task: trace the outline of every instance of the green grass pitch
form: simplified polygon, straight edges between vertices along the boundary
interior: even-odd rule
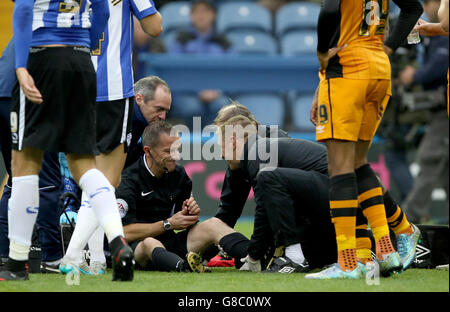
[[[79,285],[69,286],[66,282],[65,276],[53,274],[49,275],[41,274],[31,274],[28,282],[0,282],[0,292],[344,292],[449,292],[449,271],[417,269],[411,269],[390,278],[380,278],[380,285],[367,285],[365,280],[338,280],[328,281],[306,280],[303,274],[293,274],[287,275],[240,272],[232,268],[213,268],[211,273],[200,274],[188,273],[136,272],[134,282],[111,282],[111,269],[105,276],[80,276]],[[253,224],[249,222],[242,222],[237,225],[236,229],[249,237],[253,229]]]

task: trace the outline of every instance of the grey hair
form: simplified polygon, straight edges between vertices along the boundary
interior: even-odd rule
[[[144,78],[143,78],[136,82],[134,85],[135,94],[141,94],[144,98],[145,102],[149,101],[154,100],[155,96],[155,93],[158,86],[162,86],[166,88],[170,94],[170,89],[168,85],[164,80],[159,77],[155,76],[149,76]]]

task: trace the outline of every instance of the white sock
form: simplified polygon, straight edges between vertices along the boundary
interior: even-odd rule
[[[97,217],[95,213],[90,205],[90,202],[86,199],[88,198],[87,194],[83,191],[81,203],[82,203],[78,212],[77,218],[77,222],[68,247],[65,257],[76,263],[81,263],[83,259],[82,252],[88,242],[89,239],[99,225]]]
[[[90,259],[91,263],[94,262],[106,263],[106,260],[104,252],[104,233],[103,229],[99,226],[94,232],[88,242],[90,254]]]
[[[8,204],[9,208],[8,215],[8,236],[10,240],[10,246],[9,257],[15,260],[21,261],[28,260],[29,248],[31,245],[32,234],[39,210],[39,179],[38,175],[28,175],[30,176],[14,177],[12,179],[12,183],[11,196]]]
[[[293,261],[294,263],[301,264],[305,261],[305,259],[300,243],[292,245],[286,247],[285,252],[286,257],[287,257]]]
[[[84,174],[80,179],[79,184],[81,188],[88,196],[91,206],[96,214],[97,218],[107,237],[109,242],[118,236],[124,236],[123,231],[122,223],[114,191],[114,189],[102,172],[96,169],[91,169]]]

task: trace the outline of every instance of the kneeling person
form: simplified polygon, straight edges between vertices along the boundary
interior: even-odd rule
[[[224,250],[231,256],[239,259],[247,255],[248,239],[223,223],[213,218],[198,224],[200,209],[192,195],[192,182],[182,166],[175,164],[179,157],[180,140],[178,136],[171,136],[172,126],[164,121],[158,121],[145,128],[143,136],[144,156],[124,171],[121,182],[116,192],[117,199],[123,222],[125,237],[135,251],[135,259],[141,268],[146,269],[150,268],[163,271],[191,271],[204,272],[201,255],[206,248],[212,244],[220,244]]]

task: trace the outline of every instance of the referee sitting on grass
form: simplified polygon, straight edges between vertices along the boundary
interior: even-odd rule
[[[142,141],[145,155],[123,172],[121,183],[116,191],[117,199],[123,222],[125,237],[135,252],[135,259],[140,269],[151,269],[163,271],[185,271],[204,272],[201,255],[204,250],[212,244],[218,244],[231,256],[239,259],[247,256],[248,239],[219,220],[215,218],[197,224],[200,212],[200,208],[192,196],[192,182],[182,166],[175,164],[179,157],[180,137],[171,135],[172,126],[164,121],[156,121],[145,128]]]

